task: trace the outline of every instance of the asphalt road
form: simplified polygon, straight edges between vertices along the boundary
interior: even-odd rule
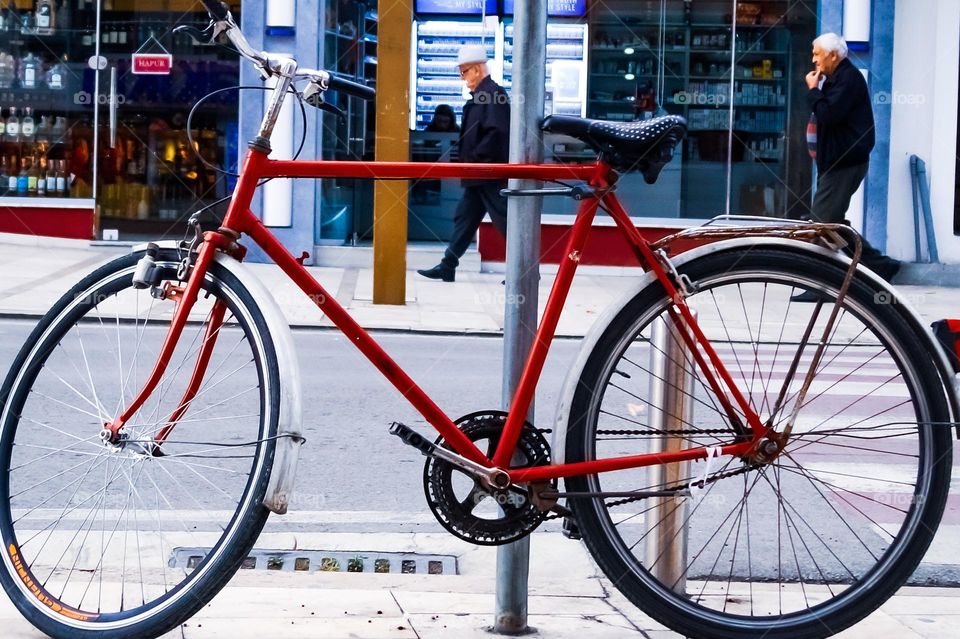
[[[342,335],[327,330],[297,330],[294,337],[300,361],[303,399],[303,428],[307,443],[301,451],[294,508],[313,511],[334,510],[417,512],[424,510],[422,479],[423,456],[387,432],[392,421],[401,421],[432,437],[432,428],[425,425],[422,418]],[[386,350],[449,416],[456,417],[480,410],[501,409],[502,340],[486,337],[437,336],[381,333],[374,336]],[[575,358],[580,340],[556,340],[545,368],[536,405],[538,426],[550,427],[565,374]],[[4,375],[32,328],[32,321],[0,320],[0,370]],[[113,362],[110,352],[102,354],[105,363]]]

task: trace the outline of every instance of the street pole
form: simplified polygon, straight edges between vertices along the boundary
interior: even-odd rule
[[[524,197],[509,199],[508,208],[504,335],[503,406],[509,408],[535,337],[538,305],[541,197]],[[513,81],[511,95],[510,163],[542,163],[544,154],[542,135],[539,124],[543,116],[545,99],[546,32],[547,2],[517,2],[515,6],[513,61]],[[527,608],[530,546],[528,537],[497,549],[497,570],[494,632],[507,635],[527,634]],[[538,183],[528,180],[510,180],[510,189],[536,188]],[[534,406],[532,401],[527,418],[533,424]]]
[[[663,435],[651,444],[651,453],[676,452],[686,447],[682,436],[666,433],[690,428],[693,418],[694,375],[690,352],[669,319],[662,317],[655,320],[651,330],[649,422],[651,429],[664,431]],[[648,536],[645,544],[646,564],[654,576],[663,584],[670,584],[676,593],[683,595],[686,589],[685,567],[687,550],[686,511],[686,496],[672,497],[655,497],[651,508],[645,515],[650,526],[657,525],[657,532]],[[686,477],[688,462],[663,466],[655,465],[648,468],[649,485],[653,491],[679,483]]]

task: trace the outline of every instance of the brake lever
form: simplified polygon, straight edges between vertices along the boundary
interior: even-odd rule
[[[336,116],[341,124],[346,123],[346,115],[340,108],[325,101],[323,88],[315,82],[311,82],[304,90],[302,94],[302,99],[309,105],[332,114]]]
[[[180,25],[174,28],[173,32],[178,35],[183,34],[189,36],[196,44],[207,45],[213,42],[215,35],[215,23],[211,21],[205,29],[201,30],[191,25]]]

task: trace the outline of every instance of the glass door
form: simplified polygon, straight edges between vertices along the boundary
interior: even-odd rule
[[[220,171],[235,171],[238,158],[238,92],[224,91],[201,102],[187,126],[190,112],[208,93],[240,84],[238,56],[217,45],[197,45],[186,35],[174,35],[173,28],[188,23],[202,29],[210,20],[201,3],[191,0],[102,0],[98,15],[99,29],[96,48],[101,58],[98,91],[99,117],[99,165],[97,198],[100,211],[100,228],[123,240],[183,237],[189,215],[229,194],[233,182]],[[206,219],[222,217],[226,204],[212,207]],[[236,21],[240,21],[240,3],[230,6]]]
[[[377,1],[359,2],[355,0],[326,0],[323,48],[324,67],[344,77],[372,86],[375,81],[377,65]],[[323,181],[321,192],[320,220],[315,238],[318,244],[355,244],[372,241],[373,225],[373,182],[369,180],[334,179]],[[336,92],[330,92],[327,98],[346,114],[343,120],[329,113],[322,114],[321,155],[324,160],[373,160],[375,139],[375,110],[371,103]]]

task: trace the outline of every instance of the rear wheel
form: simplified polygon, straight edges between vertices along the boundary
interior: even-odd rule
[[[214,263],[160,385],[124,428],[125,439],[117,444],[103,443],[99,432],[132,401],[152,369],[167,331],[175,303],[131,287],[138,254],[109,263],[82,280],[43,318],[16,359],[0,393],[0,533],[4,546],[0,581],[20,611],[43,632],[54,637],[100,639],[159,635],[181,623],[211,599],[239,567],[269,515],[262,503],[273,458],[279,406],[278,366],[269,331],[253,297],[231,273]],[[162,455],[154,454],[152,443],[182,400],[202,344],[216,338],[201,388],[162,446]],[[161,282],[177,283],[177,251],[163,250],[158,258]],[[226,307],[224,322],[218,332],[205,333],[215,303]]]
[[[761,421],[782,432],[796,409],[797,418],[782,454],[764,464],[726,456],[709,464],[704,461],[570,478],[568,490],[593,492],[681,490],[705,478],[697,497],[619,497],[579,499],[572,504],[586,545],[613,584],[650,616],[687,636],[717,638],[769,637],[796,638],[829,636],[861,620],[891,596],[917,567],[940,521],[950,481],[951,435],[942,383],[922,340],[894,303],[863,277],[855,277],[803,405],[797,406],[799,391],[846,271],[829,260],[794,251],[756,248],[723,252],[692,261],[680,270],[691,278],[696,291],[686,302],[698,313],[698,322]],[[608,327],[588,359],[572,403],[566,443],[566,462],[732,443],[746,436],[733,422],[686,349],[668,351],[654,332],[657,325],[674,332],[666,313],[671,304],[659,283],[639,293]],[[791,297],[812,290],[823,303],[799,303]],[[665,356],[675,358],[674,373],[664,373]],[[675,376],[685,368],[694,374]]]

